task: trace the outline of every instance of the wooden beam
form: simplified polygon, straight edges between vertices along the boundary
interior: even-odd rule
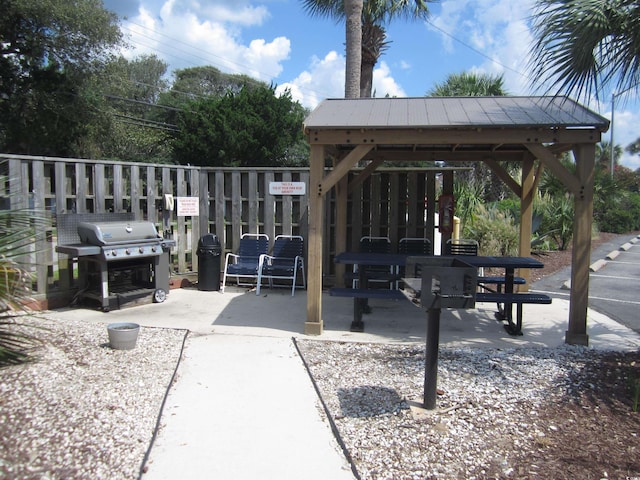
[[[519,248],[519,255],[528,257],[531,253],[532,219],[533,209],[533,203],[535,195],[534,184],[534,159],[528,153],[522,163],[522,186],[520,194],[520,215]],[[524,269],[519,272],[519,275],[525,277],[526,283],[521,290],[528,291],[528,287],[530,279],[530,269]]]
[[[531,152],[537,158],[547,166],[563,183],[572,194],[579,195],[581,187],[581,183],[579,179],[566,169],[554,154],[550,152],[543,146],[539,144],[526,144],[526,146]]]
[[[347,250],[347,213],[348,191],[348,175],[346,175],[335,185],[335,243],[336,253],[342,252]],[[335,281],[337,286],[345,286],[344,282],[345,264],[335,264]]]
[[[379,166],[383,164],[384,160],[381,158],[371,161],[349,184],[348,189],[348,193],[351,193],[365,181]]]
[[[447,195],[453,195],[454,191],[454,176],[452,171],[443,172],[442,181],[442,194]],[[448,240],[452,238],[452,234],[443,232],[441,234],[441,242],[442,248]],[[443,220],[439,218],[438,224]],[[444,253],[444,247],[441,252]],[[460,233],[462,236],[462,228]],[[463,227],[463,225],[460,226]]]
[[[342,160],[335,167],[326,177],[320,181],[318,187],[322,195],[327,192],[359,162],[373,147],[373,145],[358,145]]]
[[[486,145],[539,143],[559,144],[597,143],[601,137],[601,133],[594,129],[550,129],[504,128],[442,129],[401,128],[367,129],[352,129],[344,128],[307,130],[307,139],[310,144],[341,145],[454,145],[461,148],[467,145]]]
[[[539,161],[536,169],[534,181],[534,185],[532,187],[534,192],[538,190],[538,186],[542,177],[542,175],[544,171],[544,163],[540,161]]]
[[[591,237],[593,210],[593,195],[595,160],[595,144],[582,144],[573,149],[576,160],[576,173],[581,185],[579,193],[574,196],[574,218],[570,299],[569,324],[565,337],[565,342],[571,344],[588,345],[587,322],[587,317],[589,289],[589,267],[591,259]]]
[[[303,332],[308,335],[321,335],[323,331],[322,308],[322,294],[323,240],[324,214],[323,201],[325,192],[322,188],[322,179],[324,171],[324,148],[320,145],[312,145],[310,152],[310,181],[308,226],[307,291],[307,318]]]
[[[522,197],[522,188],[498,162],[492,159],[487,159],[484,159],[484,161],[490,168],[518,197]]]

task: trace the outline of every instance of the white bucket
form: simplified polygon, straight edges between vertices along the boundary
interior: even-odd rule
[[[118,350],[132,350],[136,345],[137,339],[140,328],[139,324],[123,322],[124,323],[112,323],[107,326],[110,348]]]

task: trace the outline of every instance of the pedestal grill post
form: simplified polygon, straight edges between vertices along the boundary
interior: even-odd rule
[[[426,341],[425,368],[424,388],[423,405],[425,409],[431,410],[436,408],[437,385],[438,356],[439,354],[439,342],[440,320],[441,308],[428,308],[428,315]]]

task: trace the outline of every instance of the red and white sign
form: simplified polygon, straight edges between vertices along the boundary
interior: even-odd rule
[[[176,197],[177,207],[177,216],[199,216],[199,197]]]
[[[272,195],[306,195],[306,184],[303,182],[269,182],[269,193]]]

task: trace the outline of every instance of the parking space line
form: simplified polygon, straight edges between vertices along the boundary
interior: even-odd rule
[[[600,274],[596,274],[592,273],[591,275],[590,273],[590,277],[606,278],[615,279],[626,280],[637,281],[637,277],[633,277],[615,276],[611,275],[611,276]]]

